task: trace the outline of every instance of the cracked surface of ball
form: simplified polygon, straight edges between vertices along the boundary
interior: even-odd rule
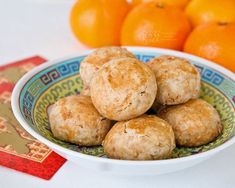
[[[84,85],[89,87],[91,82],[92,78],[101,67],[110,60],[117,58],[121,58],[128,57],[135,58],[135,55],[130,52],[125,48],[117,47],[105,47],[97,49],[90,54],[86,57],[84,59],[81,63],[80,68],[80,74],[83,81]]]
[[[95,108],[92,103],[91,99],[87,96],[78,95],[76,96],[70,96],[63,98],[59,100],[54,104],[49,107],[48,112],[49,120],[52,132],[55,137],[62,140],[83,146],[87,146],[100,145],[107,133],[111,127],[111,121],[101,116]]]
[[[164,55],[166,56],[161,56],[153,59],[147,63],[154,72],[156,77],[156,79],[158,86],[158,90],[156,98],[157,102],[164,105],[172,105],[184,103],[191,99],[198,98],[200,93],[200,75],[196,67],[194,67],[188,60],[178,57],[170,56]]]
[[[222,131],[222,127],[220,118],[218,113],[215,108],[205,101],[201,99],[193,99],[184,104],[169,107],[160,112],[159,116],[167,121],[173,128],[175,135],[176,139],[176,143],[181,146],[191,147],[198,146],[209,143],[215,139]]]
[[[132,58],[121,58],[119,59],[114,59],[110,61],[101,68],[93,78],[91,84],[90,90],[92,101],[97,110],[105,117],[109,119],[118,121],[130,119],[141,115],[145,113],[152,105],[155,99],[157,90],[157,85],[156,80],[154,74],[150,68],[145,64],[136,59]]]
[[[151,160],[164,159],[170,157],[173,149],[175,148],[175,140],[173,131],[171,126],[164,120],[152,115],[145,115],[140,117],[126,121],[122,121],[115,124],[106,136],[103,144],[105,153],[108,157],[116,159],[135,160]]]

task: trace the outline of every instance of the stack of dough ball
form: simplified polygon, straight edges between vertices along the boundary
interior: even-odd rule
[[[119,159],[132,160],[149,160],[164,159],[170,157],[173,149],[175,148],[175,140],[173,131],[171,126],[164,120],[152,115],[145,115],[140,117],[126,121],[122,121],[115,124],[111,129],[105,138],[103,144],[104,150],[107,156],[111,158]]]
[[[155,99],[157,90],[157,86],[155,76],[152,70],[145,64],[141,62],[135,58],[121,58],[117,59],[114,59],[105,64],[94,76],[90,85],[92,102],[98,111],[105,117],[109,119],[119,121],[131,119],[141,115],[145,113],[152,105]]]
[[[185,59],[171,56],[163,56],[156,58],[145,64],[137,59],[132,53],[121,47],[109,47],[97,49],[89,55],[81,62],[80,73],[84,86],[81,95],[65,97],[48,108],[48,114],[52,132],[56,138],[82,146],[92,146],[99,145],[103,142],[105,154],[110,158],[130,160],[153,160],[169,158],[176,144],[187,147],[194,147],[209,143],[217,137],[222,131],[222,127],[219,115],[215,109],[208,103],[198,98],[200,91],[200,75],[197,69]],[[143,115],[152,107],[161,118],[153,115]],[[119,121],[112,127],[112,120]]]
[[[89,96],[77,95],[79,96],[71,96],[63,98],[58,101],[54,104],[50,106],[48,110],[48,114],[52,132],[55,137],[59,139],[83,146],[89,146],[100,145],[107,133],[111,127],[111,121],[101,116],[98,112],[93,105],[91,100]]]
[[[86,95],[90,95],[89,90],[90,85],[92,78],[101,67],[110,60],[117,58],[122,58],[126,57],[135,58],[134,54],[133,54],[126,49],[125,48],[117,47],[104,47],[96,50],[86,57],[84,59],[81,63],[80,68],[80,74],[84,84],[85,91],[81,91]]]
[[[159,115],[169,123],[173,128],[175,135],[176,139],[176,143],[181,146],[191,147],[198,146],[209,143],[215,139],[222,131],[222,127],[219,115],[217,111],[210,104],[203,100],[199,99],[193,99],[185,103],[180,105],[169,107],[163,110]]]
[[[154,71],[156,78],[158,86],[158,90],[156,98],[157,102],[163,105],[172,105],[184,103],[191,99],[198,98],[200,93],[200,75],[198,71],[190,62],[185,59],[177,57],[171,56],[162,56],[153,59],[147,63],[152,70]]]

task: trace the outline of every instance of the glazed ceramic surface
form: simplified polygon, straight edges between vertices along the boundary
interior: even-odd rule
[[[75,95],[79,94],[83,87],[82,81],[79,74],[80,63],[90,51],[75,55],[67,58],[46,63],[36,68],[28,73],[19,81],[14,90],[12,100],[12,105],[15,116],[26,130],[35,137],[65,157],[79,164],[103,171],[107,171],[119,174],[125,174],[130,173],[127,171],[133,171],[132,173],[137,175],[165,173],[185,168],[193,165],[207,158],[217,152],[229,146],[235,141],[234,137],[235,129],[235,77],[233,73],[213,63],[197,57],[180,52],[175,51],[152,48],[130,47],[129,50],[135,54],[137,58],[144,62],[148,62],[151,58],[163,55],[171,55],[186,58],[197,67],[201,74],[202,85],[201,90],[201,98],[207,101],[215,107],[219,113],[223,124],[223,132],[218,138],[209,144],[198,147],[188,148],[182,147],[178,147],[174,150],[171,158],[166,160],[154,161],[127,161],[108,159],[104,154],[102,146],[92,147],[80,147],[76,145],[61,141],[53,137],[51,132],[47,114],[47,107],[51,104],[55,103],[60,98],[70,95]],[[126,167],[122,168],[123,164]]]

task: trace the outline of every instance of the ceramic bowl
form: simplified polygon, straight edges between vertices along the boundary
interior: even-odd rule
[[[202,83],[201,94],[201,98],[207,101],[215,107],[219,113],[224,127],[221,135],[215,140],[209,144],[198,147],[189,148],[181,147],[177,147],[174,151],[171,159],[150,161],[134,161],[109,159],[105,157],[102,146],[92,147],[80,147],[76,145],[61,141],[53,137],[50,128],[46,111],[47,107],[52,104],[60,98],[70,95],[79,94],[83,86],[79,73],[80,62],[92,51],[86,51],[72,56],[42,64],[31,71],[21,78],[14,89],[12,97],[12,107],[15,116],[22,126],[33,136],[67,159],[91,169],[115,174],[144,175],[151,175],[167,173],[187,168],[207,159],[217,153],[223,150],[235,142],[234,132],[235,130],[235,77],[233,73],[218,65],[211,62],[195,56],[180,52],[169,50],[153,48],[135,47],[129,47],[127,48],[137,56],[141,61],[146,62],[154,57],[162,55],[171,55],[186,58],[197,67],[201,74]]]

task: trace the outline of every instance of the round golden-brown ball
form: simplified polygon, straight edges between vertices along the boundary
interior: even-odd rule
[[[222,127],[220,118],[218,113],[215,108],[205,101],[201,99],[192,99],[186,103],[166,108],[161,113],[160,111],[159,116],[167,121],[172,127],[174,131],[176,139],[176,143],[181,146],[192,147],[198,146],[209,143],[215,139],[222,131]]]
[[[154,71],[156,78],[158,86],[158,90],[156,98],[157,102],[164,105],[171,105],[180,104],[186,102],[191,99],[198,98],[200,93],[200,75],[196,67],[191,64],[188,60],[178,57],[170,56],[164,55],[166,56],[161,56],[153,59],[147,63],[152,70]]]
[[[121,58],[128,57],[135,58],[135,55],[130,52],[125,48],[117,47],[105,47],[97,49],[90,54],[86,57],[84,59],[81,63],[80,68],[80,74],[83,81],[84,85],[89,87],[91,82],[92,78],[101,67],[110,60],[117,58]]]
[[[59,100],[54,104],[49,107],[48,112],[49,120],[52,132],[55,137],[62,140],[83,146],[89,146],[100,145],[111,127],[111,121],[101,116],[95,108],[92,103],[90,97],[81,95],[75,96],[70,96],[63,98]]]
[[[112,120],[120,121],[130,119],[139,116],[143,114],[150,108],[154,101],[156,96],[157,89],[157,85],[154,73],[152,71],[147,65],[134,58],[121,58],[117,59],[114,59],[105,64],[97,73],[93,78],[91,83],[90,92],[93,104],[100,113],[105,117]]]
[[[170,157],[172,152],[175,147],[175,140],[173,131],[171,126],[164,120],[152,115],[143,115],[143,116],[133,119],[127,121],[123,121],[119,122],[114,125],[106,136],[103,145],[105,153],[109,158],[117,159],[132,160],[151,160],[164,159]]]

